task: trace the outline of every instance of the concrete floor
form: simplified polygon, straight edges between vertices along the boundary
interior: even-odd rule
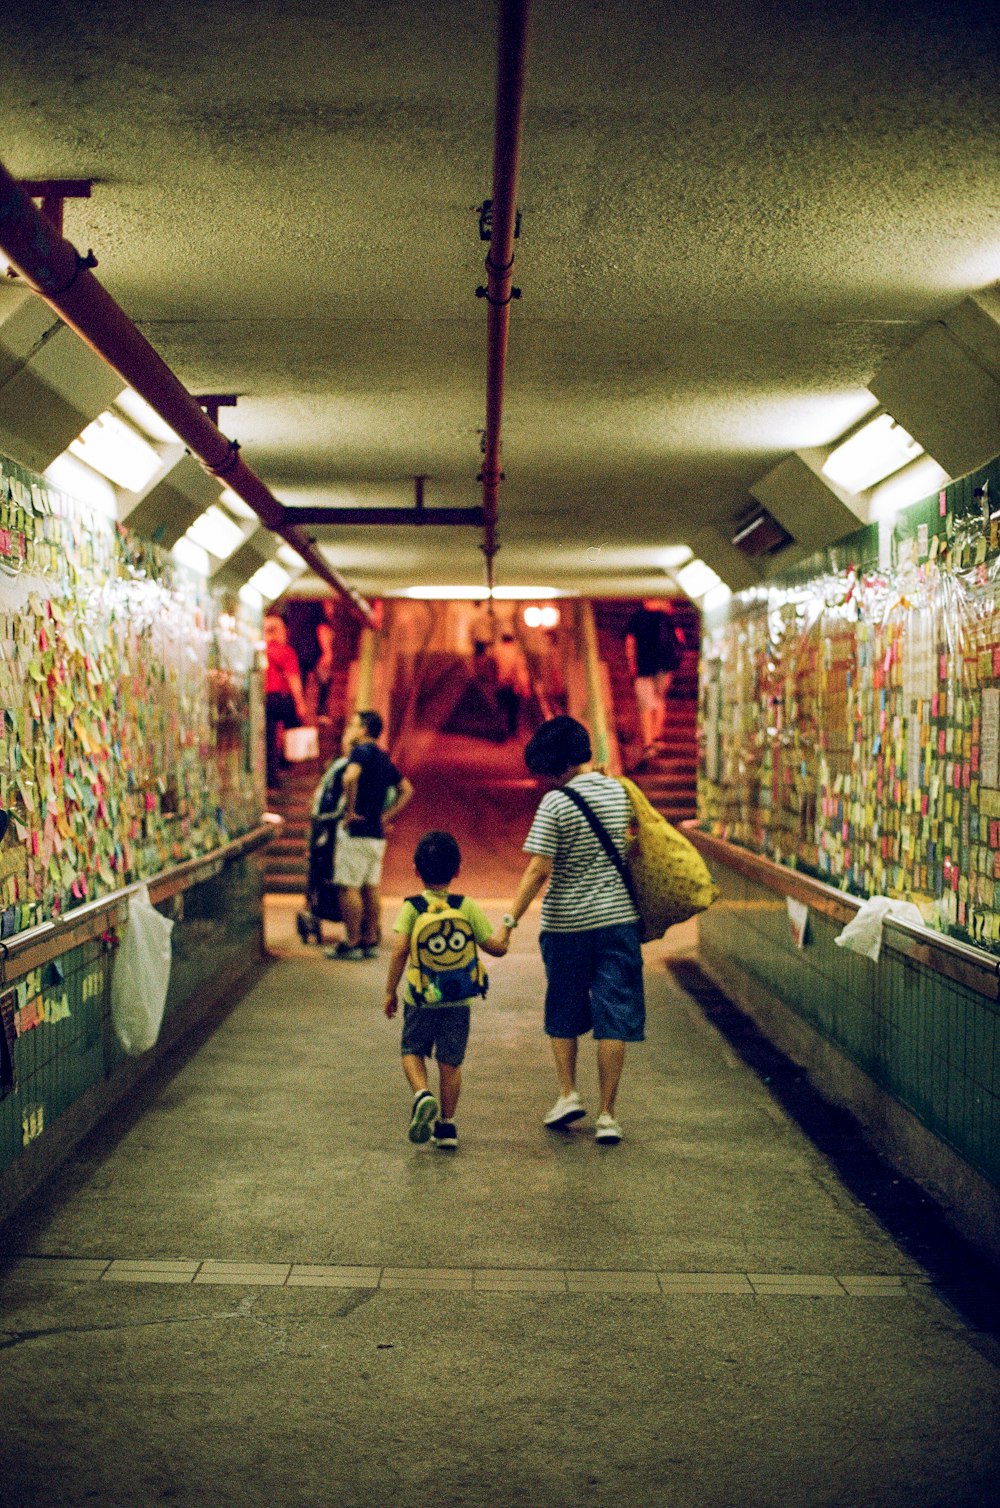
[[[925,1270],[839,1179],[835,1157],[818,1150],[664,962],[664,944],[648,949],[649,1041],[630,1052],[619,1110],[627,1138],[617,1150],[596,1148],[588,1119],[563,1136],[541,1129],[554,1084],[538,1017],[542,972],[529,918],[507,960],[493,963],[490,1002],[477,1012],[458,1121],[463,1144],[455,1158],[405,1141],[408,1098],[398,1066],[398,1028],[379,1013],[384,963],[333,964],[294,940],[291,906],[273,904],[268,922],[278,961],[196,1051],[177,1056],[121,1121],[93,1138],[67,1172],[5,1234],[9,1262],[0,1289],[0,1500],[6,1505],[314,1505],[318,1508],[543,1508],[748,1505],[976,1505],[996,1500],[1000,1483],[997,1346],[939,1295]],[[582,1049],[584,1100],[594,1101],[593,1051]],[[675,929],[670,951],[690,955],[693,929]]]

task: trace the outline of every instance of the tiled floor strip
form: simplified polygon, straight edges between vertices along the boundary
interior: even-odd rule
[[[755,1296],[854,1297],[904,1297],[908,1284],[924,1280],[896,1274],[866,1274],[844,1275],[780,1273],[692,1272],[404,1267],[166,1259],[110,1259],[23,1257],[7,1276],[17,1280],[151,1284],[350,1288],[479,1292],[660,1295],[687,1294],[721,1294]]]

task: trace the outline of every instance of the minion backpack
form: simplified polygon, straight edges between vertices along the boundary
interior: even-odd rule
[[[464,899],[462,895],[450,894],[446,897],[428,899],[423,895],[406,898],[418,913],[411,933],[409,959],[405,975],[414,1003],[420,1006],[445,1006],[487,994],[487,975],[479,957],[474,933],[470,921],[459,909]]]

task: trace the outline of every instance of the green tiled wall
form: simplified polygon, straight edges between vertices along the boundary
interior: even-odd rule
[[[878,963],[834,945],[842,925],[810,909],[808,942],[799,950],[791,937],[785,898],[718,863],[712,869],[721,892],[719,901],[698,920],[703,943],[716,955],[733,957],[742,973],[758,981],[763,989],[780,1000],[913,1113],[924,1125],[989,1180],[1000,1188],[1000,1086],[996,1065],[1000,1051],[1000,1006],[883,945]]]
[[[63,981],[43,970],[43,995],[66,993],[70,1014],[62,1020],[43,1023],[18,1037],[14,1046],[15,1088],[0,1100],[0,1172],[15,1160],[37,1133],[43,1135],[88,1088],[112,1076],[124,1058],[110,1018],[110,984],[115,950],[99,939],[77,947],[59,960]],[[180,1013],[195,991],[216,988],[226,977],[237,979],[259,951],[263,863],[259,850],[229,864],[216,876],[191,888],[159,908],[176,919],[172,935],[172,964],[165,1016]]]

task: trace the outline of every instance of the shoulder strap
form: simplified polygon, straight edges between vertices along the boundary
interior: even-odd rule
[[[561,790],[583,814],[608,857],[614,865],[637,912],[639,907],[631,877],[617,848],[603,824],[591,807],[577,791],[565,786]]]
[[[453,909],[459,910],[465,898],[462,894],[450,893],[447,898],[449,906]]]
[[[412,905],[414,909],[418,914],[422,914],[428,910],[428,902],[421,893],[420,895],[411,896],[405,898],[405,903]]]

